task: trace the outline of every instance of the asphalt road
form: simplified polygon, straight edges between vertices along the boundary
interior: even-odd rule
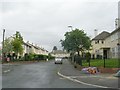
[[[54,64],[54,60],[46,62],[41,62],[29,64],[12,65],[10,65],[11,70],[10,72],[6,72],[2,74],[2,88],[94,88],[96,87],[81,84],[77,83],[61,77],[57,74],[58,71],[62,65],[56,64]],[[65,62],[63,62],[63,65],[65,65]],[[5,67],[4,65],[3,67]]]

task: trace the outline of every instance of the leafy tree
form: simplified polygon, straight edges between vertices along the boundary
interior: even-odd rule
[[[90,48],[91,44],[90,39],[83,30],[76,29],[69,32],[66,32],[64,36],[65,36],[65,40],[60,40],[61,43],[63,48],[69,52],[71,51],[74,52],[78,52],[78,56],[79,54],[80,56],[79,51],[83,52],[81,51],[86,50],[88,50]]]
[[[5,54],[6,55],[12,52],[13,51],[13,47],[11,41],[12,38],[10,37],[11,38],[6,38],[4,42],[4,47],[3,51]]]
[[[22,54],[23,52],[23,46],[22,48],[23,42],[23,38],[19,32],[15,32],[17,33],[13,36],[12,44],[13,46],[13,50],[17,55],[18,57],[18,54]]]
[[[53,48],[53,51],[57,50],[57,47],[55,45]]]

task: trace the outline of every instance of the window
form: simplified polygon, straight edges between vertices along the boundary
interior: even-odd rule
[[[104,43],[103,39],[102,42],[101,40],[102,44]]]
[[[99,43],[99,40],[96,42]]]
[[[95,41],[95,44],[97,44],[97,41]]]
[[[115,48],[111,48],[112,56],[115,57]]]
[[[99,40],[98,40],[94,42],[96,43],[94,44],[99,44]]]

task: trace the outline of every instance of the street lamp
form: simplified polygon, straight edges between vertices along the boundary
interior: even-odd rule
[[[69,29],[73,30],[73,27],[69,25],[68,28],[71,28]]]
[[[70,52],[71,54],[71,61],[74,61],[74,53],[76,52],[72,51]],[[70,25],[67,27],[70,28],[71,32],[73,29],[74,28]]]
[[[5,29],[3,29],[3,36],[2,47],[2,63],[4,60],[4,39],[5,33]]]

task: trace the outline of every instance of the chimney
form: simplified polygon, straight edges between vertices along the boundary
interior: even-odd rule
[[[96,29],[95,28],[94,32],[95,38],[98,34],[98,30]]]
[[[29,41],[26,42],[29,43]]]
[[[115,29],[119,28],[118,27],[118,23],[119,19],[117,17],[115,20]]]

